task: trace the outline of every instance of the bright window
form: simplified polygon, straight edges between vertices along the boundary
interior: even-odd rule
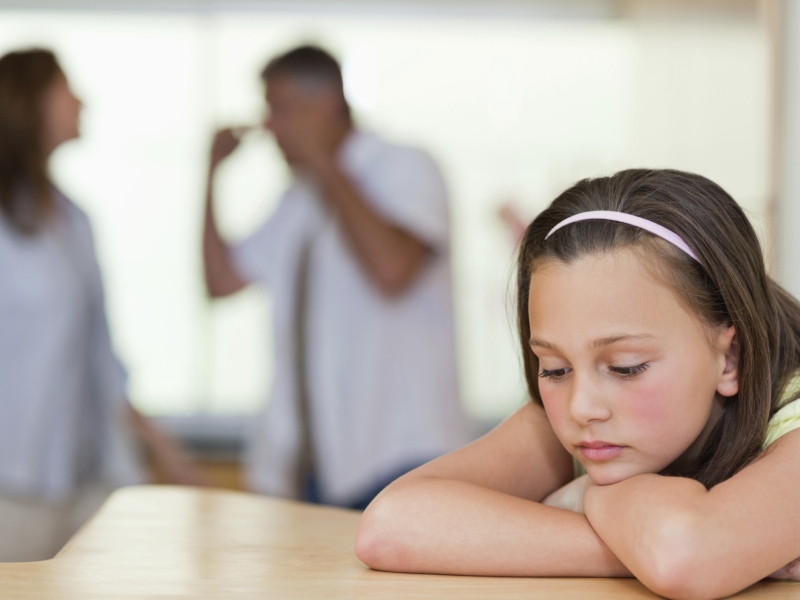
[[[438,12],[308,12],[299,1],[295,11],[60,12],[0,11],[0,51],[38,43],[56,50],[85,105],[84,138],[59,152],[54,169],[57,181],[92,217],[104,274],[115,342],[131,373],[131,397],[146,411],[158,414],[243,413],[255,410],[267,395],[272,369],[268,303],[255,291],[212,305],[205,299],[201,275],[200,232],[205,161],[210,133],[216,124],[252,123],[260,118],[263,102],[257,73],[268,57],[301,41],[317,41],[333,50],[343,61],[348,91],[360,123],[398,140],[423,145],[441,161],[451,188],[459,355],[464,400],[474,415],[496,419],[525,400],[508,294],[511,289],[513,241],[497,216],[498,205],[511,200],[529,218],[574,180],[632,166],[674,167],[696,171],[715,179],[748,207],[762,230],[766,208],[769,107],[767,40],[756,20],[698,24],[654,25],[636,18],[559,19],[495,15],[478,19],[444,8]],[[267,136],[251,133],[242,149],[224,169],[219,191],[219,208],[225,232],[232,238],[242,237],[271,210],[288,177]]]

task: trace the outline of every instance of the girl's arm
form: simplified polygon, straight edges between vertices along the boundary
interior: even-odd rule
[[[420,467],[388,486],[366,510],[360,522],[356,540],[356,553],[361,560],[374,569],[405,572],[483,575],[550,576],[627,576],[628,572],[594,531],[584,516],[567,510],[541,505],[539,501],[572,477],[572,460],[555,437],[542,408],[528,404],[486,436],[464,448]]]
[[[636,476],[614,485],[589,487],[584,500],[586,515],[596,531],[635,576],[656,593],[672,598],[720,598],[737,592],[776,571],[800,555],[800,470],[796,469],[800,452],[800,431],[793,431],[775,442],[763,456],[733,477],[708,491],[696,481],[648,474]]]

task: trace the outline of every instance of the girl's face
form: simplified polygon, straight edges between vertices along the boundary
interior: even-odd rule
[[[551,262],[541,265],[531,277],[529,312],[532,350],[540,360],[539,390],[552,427],[562,444],[586,469],[592,480],[600,486],[615,483],[637,474],[658,472],[678,459],[691,460],[720,415],[723,397],[738,393],[734,327],[709,328],[677,298],[673,291],[652,276],[639,256],[629,249],[596,256],[587,257],[570,264]]]
[[[44,148],[48,154],[64,142],[77,138],[80,134],[79,127],[80,115],[82,104],[72,91],[67,80],[63,75],[59,74],[47,90],[42,99],[42,130]]]

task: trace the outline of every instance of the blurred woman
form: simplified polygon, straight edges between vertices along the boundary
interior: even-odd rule
[[[178,483],[201,483],[205,481],[176,444],[130,407],[125,394],[126,373],[112,351],[104,306],[103,287],[93,245],[92,233],[87,216],[55,187],[48,173],[48,159],[60,145],[79,136],[80,104],[52,52],[36,49],[9,53],[0,58],[0,561],[38,560],[53,556],[114,487],[144,481],[132,434],[138,434],[162,468]]]

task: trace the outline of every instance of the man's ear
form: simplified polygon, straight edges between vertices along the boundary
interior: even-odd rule
[[[724,366],[718,382],[717,391],[721,396],[730,397],[738,393],[739,389],[738,380],[738,365],[739,359],[738,344],[738,340],[734,326],[732,325],[720,331],[718,339],[718,347],[724,358]]]
[[[321,99],[325,106],[328,116],[337,121],[341,119],[347,112],[347,101],[345,96],[343,90],[328,86],[320,90]]]

